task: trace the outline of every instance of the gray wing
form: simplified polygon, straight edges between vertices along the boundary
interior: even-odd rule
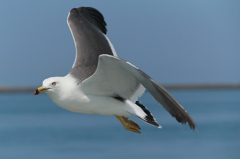
[[[73,65],[72,69],[69,74],[73,76],[80,82],[92,75],[95,71],[97,67],[99,54],[106,54],[113,55],[114,49],[109,41],[105,35],[107,31],[106,24],[102,15],[99,11],[93,8],[87,7],[82,7],[78,8],[73,8],[70,12],[68,16],[68,24],[72,34],[75,44],[76,50],[76,54],[75,61]]]
[[[99,63],[96,72],[92,76],[82,82],[82,89],[84,93],[89,94],[109,96],[118,96],[122,98],[128,99],[132,97],[136,92],[137,88],[136,87],[140,85],[143,85],[155,99],[158,103],[162,105],[172,116],[176,118],[178,122],[183,123],[188,123],[191,128],[195,130],[195,123],[180,104],[160,85],[146,74],[142,71],[130,63],[117,57],[112,56],[108,55],[101,55],[99,58]]]

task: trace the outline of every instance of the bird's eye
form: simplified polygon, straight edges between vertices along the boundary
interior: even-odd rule
[[[56,82],[52,82],[52,85],[55,86],[56,84]]]

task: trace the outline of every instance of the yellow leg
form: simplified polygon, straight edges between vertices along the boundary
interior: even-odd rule
[[[140,126],[131,120],[127,120],[129,119],[123,116],[116,116],[117,120],[118,118],[120,122],[121,122],[125,129],[136,133],[141,133],[140,130]]]

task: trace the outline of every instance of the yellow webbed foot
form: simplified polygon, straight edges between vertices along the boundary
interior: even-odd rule
[[[117,120],[118,118],[120,122],[121,122],[125,129],[136,133],[141,133],[140,130],[140,126],[131,120],[130,120],[127,118],[123,116],[116,116]]]

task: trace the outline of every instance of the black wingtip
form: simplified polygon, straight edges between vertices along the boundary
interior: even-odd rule
[[[155,89],[158,93],[158,97],[157,95],[151,92],[150,92],[153,96],[158,102],[161,105],[176,119],[179,123],[186,124],[188,123],[190,128],[194,130],[196,127],[195,123],[192,119],[180,104],[169,94],[165,88],[160,85],[155,81],[151,79],[151,81]],[[148,76],[149,75],[146,75],[144,76]],[[151,77],[147,77],[149,78]]]
[[[187,121],[189,126],[192,130],[195,130],[196,126],[195,122],[189,117]]]
[[[78,14],[82,15],[89,20],[92,24],[98,28],[105,34],[107,33],[106,25],[107,25],[102,14],[96,9],[91,7],[81,7],[77,8],[73,8],[70,12],[70,14]]]
[[[189,127],[193,130],[195,130],[196,126],[195,122],[193,121],[189,115],[185,115],[187,116],[183,119],[181,118],[176,118],[176,119],[179,123],[186,124],[188,123]]]

